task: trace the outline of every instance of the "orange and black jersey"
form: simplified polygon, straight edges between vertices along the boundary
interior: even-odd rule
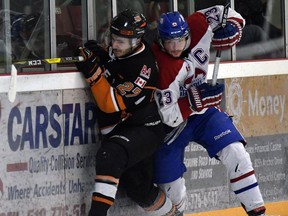
[[[150,116],[158,116],[157,106],[151,105],[151,103],[155,104],[153,96],[155,90],[158,83],[158,69],[153,55],[150,49],[147,45],[143,44],[139,47],[138,51],[124,58],[111,59],[105,66],[106,70],[97,83],[92,86],[91,89],[99,109],[98,116],[98,121],[101,131],[105,134],[111,131],[116,125],[125,120],[126,123],[141,124],[149,123],[151,120]]]

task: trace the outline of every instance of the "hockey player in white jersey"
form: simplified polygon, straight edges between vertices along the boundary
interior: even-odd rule
[[[221,111],[219,107],[224,89],[224,85],[219,83],[214,86],[207,83],[207,76],[211,41],[213,48],[222,50],[228,49],[236,45],[241,40],[242,29],[245,25],[245,21],[239,13],[229,8],[228,17],[225,28],[217,28],[221,23],[224,6],[214,6],[194,13],[185,19],[179,12],[170,12],[162,14],[158,21],[159,41],[152,46],[159,68],[159,88],[155,95],[163,121],[167,126],[167,134],[165,143],[155,155],[155,181],[166,193],[172,200],[180,212],[184,212],[186,200],[186,189],[183,174],[186,170],[183,160],[185,147],[192,141],[202,145],[207,151],[210,157],[218,159],[223,163],[227,170],[231,187],[249,216],[265,216],[265,207],[249,154],[245,149],[246,141],[234,125],[231,119],[226,113]]]

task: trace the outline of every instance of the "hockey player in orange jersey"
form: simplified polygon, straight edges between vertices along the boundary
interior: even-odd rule
[[[153,154],[163,143],[164,133],[163,126],[154,97],[154,93],[158,84],[158,71],[155,60],[149,46],[142,41],[146,26],[146,18],[141,14],[131,10],[124,10],[113,19],[110,27],[111,39],[111,45],[109,49],[109,53],[104,50],[94,41],[88,41],[85,46],[78,49],[76,55],[82,55],[85,60],[76,64],[77,68],[82,72],[93,93],[98,109],[98,123],[103,137],[101,146],[97,153],[95,185],[89,216],[106,216],[108,210],[113,204],[119,184],[123,185],[127,194],[131,198],[148,213],[155,216],[164,215],[173,216],[175,208],[172,203],[159,188],[153,185]]]

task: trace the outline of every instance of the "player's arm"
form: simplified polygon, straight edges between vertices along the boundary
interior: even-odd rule
[[[89,85],[91,89],[93,95],[99,108],[104,112],[111,113],[126,109],[126,106],[121,95],[117,91],[117,90],[113,88],[104,76],[104,68],[100,67],[101,63],[99,58],[95,55],[89,49],[80,47],[76,52],[76,55],[80,55],[84,57],[84,61],[76,63],[75,64],[79,71],[83,73],[86,81]]]
[[[126,106],[123,100],[123,98],[118,92],[115,88],[113,88],[107,80],[104,75],[101,75],[101,76],[98,82],[97,82],[91,86],[90,87],[93,95],[98,106],[103,112],[110,113],[117,112],[122,110],[126,110]]]
[[[222,50],[229,49],[234,46],[241,40],[242,34],[242,29],[243,29],[245,25],[245,21],[243,17],[233,9],[229,8],[228,13],[227,22],[225,28],[221,27],[224,6],[220,5],[216,5],[216,6],[208,8],[198,11],[198,12],[203,14],[206,18],[207,22],[210,26],[213,31],[214,35],[212,39],[212,47],[216,49],[217,50]]]
[[[162,122],[169,126],[174,127],[176,127],[184,121],[184,119],[181,112],[180,107],[178,104],[178,100],[176,95],[175,92],[171,91],[170,89],[166,89],[162,90],[158,89],[155,93],[155,99],[158,106],[159,112],[161,116]]]
[[[159,88],[155,91],[155,97],[163,123],[167,124],[167,125],[172,127],[176,127],[186,120],[193,111],[190,107],[189,101],[187,97],[186,89],[184,89],[183,84],[187,77],[186,64],[182,62],[182,67],[179,65],[172,69],[173,65],[162,68],[163,71],[160,74],[159,82],[160,82]],[[171,72],[175,70],[175,73]]]

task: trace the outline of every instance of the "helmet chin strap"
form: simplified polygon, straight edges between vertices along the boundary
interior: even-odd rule
[[[131,47],[130,46],[130,51],[126,56],[130,55],[132,53],[134,53],[132,52],[140,46],[141,39],[139,38],[133,38],[129,40]]]
[[[132,38],[130,41],[130,43],[132,47],[135,46],[140,43],[140,39],[136,38]]]
[[[191,37],[189,34],[186,38],[186,41],[183,51],[187,50],[189,48],[191,41]]]
[[[140,47],[141,42],[141,38],[131,38],[129,41],[130,46],[129,51],[128,53],[121,57],[122,58],[124,58],[130,55],[139,47]]]
[[[137,39],[135,38],[133,38],[129,40],[130,45],[131,45],[129,54],[131,54],[135,49],[137,43],[136,42]]]

